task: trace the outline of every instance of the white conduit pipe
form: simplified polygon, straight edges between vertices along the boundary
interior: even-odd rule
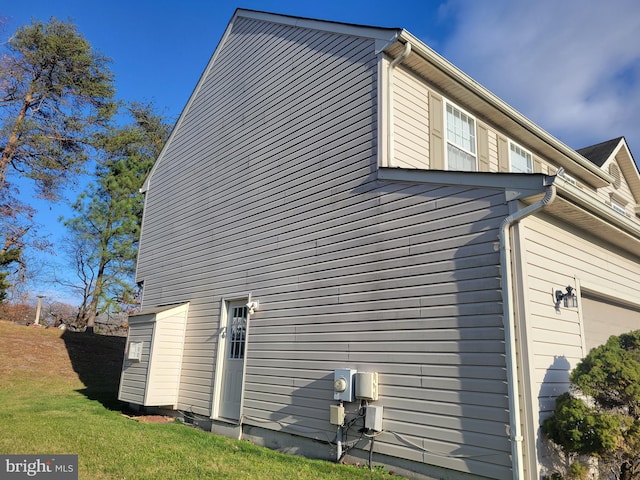
[[[396,66],[407,58],[411,51],[411,44],[407,42],[402,53],[391,62],[387,70],[387,126],[388,130],[387,141],[387,167],[394,167],[394,150],[393,105],[393,71]]]
[[[510,215],[503,220],[499,233],[500,241],[501,265],[503,269],[502,276],[503,308],[503,317],[505,336],[505,345],[508,391],[510,415],[510,428],[512,451],[513,480],[525,480],[523,461],[523,437],[521,423],[517,363],[515,357],[516,350],[515,327],[515,321],[513,313],[513,291],[510,228],[519,221],[554,201],[556,196],[556,187],[552,184],[556,177],[552,177],[551,182],[546,188],[545,196],[540,200]]]

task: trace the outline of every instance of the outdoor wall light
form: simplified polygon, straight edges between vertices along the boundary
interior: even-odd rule
[[[561,290],[556,290],[555,292],[556,308],[559,307],[562,301],[564,308],[577,308],[578,306],[577,296],[576,295],[573,287],[567,285],[566,289],[566,293]]]
[[[253,314],[259,307],[259,302],[257,301],[250,301],[250,302],[246,304],[246,306],[248,309],[250,314]]]

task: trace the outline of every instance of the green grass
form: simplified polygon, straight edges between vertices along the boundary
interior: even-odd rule
[[[100,365],[100,356],[89,353],[100,351],[96,346],[83,343],[101,341],[82,334],[61,334],[57,331],[23,327],[0,321],[0,454],[77,454],[79,461],[79,479],[108,479],[270,479],[375,479],[388,478],[390,474],[283,454],[253,445],[249,442],[227,439],[180,423],[150,424],[136,422],[124,415],[115,399],[114,380],[118,378],[113,366]],[[67,352],[82,352],[81,362],[65,360]]]

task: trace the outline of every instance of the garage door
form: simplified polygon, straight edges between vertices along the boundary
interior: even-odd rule
[[[595,295],[583,291],[581,296],[582,310],[582,315],[584,323],[585,336],[587,351],[606,342],[611,335],[617,335],[631,331],[640,329],[640,308],[627,305],[608,299],[600,298]]]

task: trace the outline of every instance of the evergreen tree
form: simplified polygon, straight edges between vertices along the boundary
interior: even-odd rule
[[[74,261],[78,269],[78,278],[83,279],[85,295],[80,321],[86,321],[88,331],[93,331],[96,316],[113,305],[126,305],[134,302],[135,290],[133,279],[143,208],[143,196],[139,191],[168,135],[170,128],[161,116],[155,114],[150,104],[131,103],[127,108],[134,121],[126,126],[110,128],[108,132],[100,136],[99,147],[102,154],[97,166],[96,179],[72,206],[77,215],[65,222],[72,238]]]
[[[572,391],[558,397],[553,415],[542,424],[542,432],[569,456],[590,456],[597,459],[601,470],[613,473],[617,480],[640,480],[640,330],[617,336],[611,336],[605,344],[591,350],[570,374]]]
[[[55,201],[63,184],[80,172],[89,154],[95,133],[105,126],[114,111],[112,99],[114,91],[112,75],[106,58],[94,52],[90,45],[77,31],[75,25],[52,18],[47,24],[36,21],[20,29],[2,46],[4,51],[0,57],[0,226],[0,254],[5,257],[0,263],[3,281],[0,285],[0,295],[4,296],[7,286],[7,277],[15,266],[24,270],[25,264],[22,255],[26,246],[42,247],[43,243],[34,235],[33,208],[19,200],[17,188],[11,180],[14,176],[33,180],[38,197]]]
[[[114,112],[113,95],[114,91],[112,75],[106,58],[93,51],[90,45],[77,31],[75,25],[52,19],[46,24],[37,21],[18,30],[6,45],[8,53],[0,57],[0,132],[0,191],[6,185],[10,169],[35,181],[41,195],[46,198],[55,198],[61,182],[77,172],[87,159],[87,147],[96,129],[106,124]]]

